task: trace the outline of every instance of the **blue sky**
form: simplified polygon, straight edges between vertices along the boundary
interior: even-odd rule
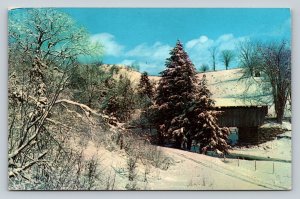
[[[66,9],[62,10],[67,13],[80,24],[84,26],[91,35],[92,41],[99,41],[104,47],[105,53],[103,59],[104,63],[117,64],[129,64],[136,63],[140,65],[141,71],[146,71],[152,74],[157,74],[164,69],[165,59],[169,56],[169,52],[179,38],[197,69],[202,64],[207,64],[211,67],[211,60],[209,50],[212,46],[216,46],[219,51],[226,49],[232,50],[236,50],[236,44],[240,41],[248,39],[253,40],[290,40],[291,32],[291,21],[289,9],[198,9],[194,8],[190,9],[133,9],[135,8],[127,9],[122,8],[114,9],[110,8],[94,9],[88,8]],[[225,69],[223,65],[218,59],[217,70]],[[231,67],[239,66],[236,60]]]

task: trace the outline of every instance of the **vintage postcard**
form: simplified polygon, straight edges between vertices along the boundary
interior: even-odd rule
[[[281,8],[217,8],[23,8],[17,8],[8,10],[8,64],[8,186],[9,190],[292,190],[291,70],[291,9]]]

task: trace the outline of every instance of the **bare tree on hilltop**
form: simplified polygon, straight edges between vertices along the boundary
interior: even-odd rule
[[[234,58],[234,54],[232,50],[225,50],[221,51],[221,60],[224,64],[227,71],[230,64],[233,60]]]
[[[247,76],[256,77],[260,77],[259,72],[257,69],[258,64],[259,66],[260,60],[258,54],[257,48],[257,44],[253,42],[248,41],[244,41],[239,43],[239,60],[241,67],[242,67],[246,70],[244,70],[245,73],[243,77],[249,77]]]
[[[212,60],[212,68],[214,72],[216,69],[216,58],[218,53],[217,52],[217,48],[218,47],[214,46],[209,49],[209,50]]]

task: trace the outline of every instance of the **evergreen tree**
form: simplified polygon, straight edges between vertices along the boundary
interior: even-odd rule
[[[140,108],[141,112],[140,117],[138,121],[139,125],[143,126],[141,127],[149,126],[150,124],[151,118],[151,114],[150,107],[153,103],[154,90],[153,86],[150,81],[147,72],[143,72],[140,79],[137,90],[138,102],[138,108]]]
[[[214,100],[211,99],[212,94],[208,88],[207,86],[207,82],[206,75],[204,74],[199,82],[197,95],[198,99],[197,100],[199,108],[201,108],[204,110],[209,110],[213,109],[215,104]]]
[[[157,95],[155,98],[155,104],[156,114],[154,117],[154,121],[157,126],[160,142],[163,145],[165,138],[170,139],[174,137],[176,142],[175,147],[180,148],[183,141],[187,139],[190,134],[189,126],[190,124],[189,119],[186,114],[190,106],[191,102],[193,102],[193,95],[195,92],[196,87],[195,86],[196,79],[195,74],[195,68],[184,49],[180,41],[179,40],[174,48],[170,53],[170,57],[166,61],[166,69],[161,72],[162,77],[159,82],[159,85],[157,89]]]
[[[218,126],[217,121],[217,116],[222,112],[214,110],[214,100],[211,99],[212,94],[207,87],[207,82],[206,77],[204,74],[200,81],[195,101],[195,108],[190,116],[192,125],[193,133],[192,139],[193,139],[200,143],[200,150],[205,153],[208,149],[214,151],[218,150],[223,153],[228,154],[228,146],[227,142],[229,133],[229,129],[226,127],[222,128]]]
[[[217,116],[221,112],[214,110],[214,102],[211,98],[212,94],[207,87],[207,81],[205,75],[203,77],[200,81],[198,87],[196,76],[195,69],[187,54],[184,50],[179,40],[174,48],[170,53],[171,57],[166,60],[166,68],[162,73],[162,78],[160,79],[154,106],[155,111],[154,122],[157,126],[159,136],[161,144],[163,144],[165,140],[175,139],[175,147],[180,148],[184,147],[190,150],[192,141],[193,140],[201,144],[201,151],[205,152],[207,150],[220,151],[224,153],[228,153],[228,147],[227,142],[229,131],[226,127],[222,128],[217,125]]]
[[[129,120],[131,115],[134,110],[136,106],[136,94],[133,87],[132,83],[128,77],[120,75],[119,79],[111,90],[109,90],[102,104],[102,108],[104,111],[106,113],[117,118],[120,122],[125,122]]]
[[[150,105],[149,104],[153,98],[154,93],[153,89],[153,85],[151,83],[149,79],[148,74],[147,72],[143,72],[141,75],[140,81],[138,87],[138,93],[139,97],[142,101],[146,102],[146,105]]]

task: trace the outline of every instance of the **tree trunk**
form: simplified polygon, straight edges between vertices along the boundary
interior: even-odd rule
[[[187,144],[187,150],[190,151],[191,151],[192,141],[193,140],[188,139]]]
[[[181,137],[175,137],[175,143],[174,147],[178,149],[179,149],[183,148],[181,147],[182,143],[182,139],[179,138]]]
[[[158,145],[163,146],[164,144],[164,137],[162,132],[158,132]]]
[[[282,124],[282,121],[284,116],[284,112],[286,101],[287,100],[282,99],[281,95],[278,94],[275,101],[275,107],[276,117],[277,123]]]
[[[282,122],[284,115],[284,107],[279,107],[278,109],[277,107],[276,113],[276,117],[277,123],[282,124]]]

